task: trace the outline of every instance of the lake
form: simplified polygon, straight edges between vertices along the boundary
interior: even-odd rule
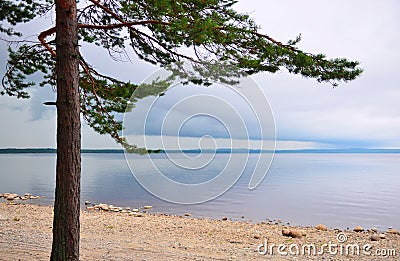
[[[173,204],[156,198],[140,186],[131,173],[123,154],[115,153],[82,154],[82,186],[81,197],[82,203],[86,200],[96,203],[106,203],[118,206],[136,208],[146,205],[153,205],[152,212],[157,212],[181,215],[189,213],[196,217],[207,217],[219,219],[224,216],[234,220],[242,220],[255,222],[278,219],[293,225],[313,226],[319,223],[325,223],[328,227],[345,229],[360,225],[366,228],[376,227],[381,230],[400,227],[400,154],[340,153],[282,153],[276,154],[269,171],[262,183],[254,190],[247,189],[251,173],[247,167],[243,175],[234,186],[220,197],[205,203],[190,205]],[[54,196],[56,154],[31,154],[0,154],[0,193],[8,192],[21,194],[28,193],[47,197],[36,202],[43,204],[52,204]],[[169,164],[169,160],[165,154],[155,154],[152,159],[163,167],[169,177],[177,181],[189,183],[212,177],[215,173],[201,169],[197,174]],[[216,171],[221,168],[230,154],[215,154],[213,165]],[[255,164],[257,155],[250,154],[248,165]],[[140,157],[136,160],[140,166]]]

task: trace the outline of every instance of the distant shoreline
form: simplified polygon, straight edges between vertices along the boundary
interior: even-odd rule
[[[400,149],[375,149],[353,148],[349,148],[347,149],[310,149],[288,150],[275,150],[275,154],[290,153],[313,153],[336,154],[350,154],[348,153],[357,154],[400,154]],[[202,153],[215,153],[219,154],[234,153],[249,153],[253,154],[266,153],[272,153],[272,150],[232,149],[203,150],[194,149],[192,150],[185,150],[181,151],[177,150],[162,150],[156,153],[194,153],[198,154]],[[56,149],[52,148],[0,148],[0,154],[18,154],[41,153],[56,153]],[[82,149],[82,154],[91,153],[124,153],[124,150],[120,149]]]

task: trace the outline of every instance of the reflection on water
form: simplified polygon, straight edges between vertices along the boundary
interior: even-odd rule
[[[123,154],[82,154],[82,201],[101,202],[122,206],[139,207],[145,205],[154,205],[154,211],[176,214],[190,212],[193,216],[219,218],[225,215],[236,220],[245,215],[245,220],[259,221],[268,219],[280,219],[295,225],[313,225],[324,223],[331,227],[347,228],[357,225],[385,229],[389,226],[399,227],[400,213],[400,177],[400,154],[277,154],[265,179],[259,187],[253,191],[248,190],[248,184],[257,155],[250,155],[249,165],[240,180],[225,194],[210,202],[194,205],[177,205],[157,199],[142,188],[131,175]],[[0,193],[9,192],[22,194],[28,192],[32,194],[46,196],[40,203],[51,204],[54,197],[55,175],[55,154],[1,154],[0,159]],[[214,171],[190,172],[169,164],[165,155],[159,154],[154,156],[171,178],[184,183],[194,183],[213,177],[217,171],[223,167],[229,154],[217,154],[212,166]],[[136,164],[142,164],[139,156]]]

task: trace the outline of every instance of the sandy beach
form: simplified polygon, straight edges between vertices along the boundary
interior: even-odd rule
[[[188,216],[174,216],[161,214],[139,213],[127,213],[104,211],[93,211],[81,210],[81,248],[80,252],[81,260],[400,260],[400,236],[395,228],[389,231],[375,231],[368,228],[361,232],[345,231],[330,228],[326,231],[320,230],[314,227],[293,227],[276,224],[240,222],[227,220],[216,220],[192,218]],[[0,202],[0,260],[48,260],[50,255],[52,235],[52,207],[29,204],[10,204],[6,202]]]

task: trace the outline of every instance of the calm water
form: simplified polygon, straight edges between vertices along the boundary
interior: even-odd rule
[[[261,221],[267,219],[279,219],[294,225],[315,225],[321,222],[331,227],[345,228],[360,225],[366,228],[375,227],[382,230],[390,226],[400,229],[400,154],[298,154],[277,154],[265,179],[256,190],[248,191],[248,184],[251,172],[247,169],[233,188],[215,200],[197,205],[180,205],[168,203],[153,196],[143,189],[135,180],[128,167],[123,154],[82,154],[82,201],[101,202],[121,206],[139,207],[145,205],[154,205],[153,211],[174,214],[190,213],[194,216],[203,217],[220,218],[226,216],[235,220],[242,220]],[[27,193],[44,196],[48,199],[40,200],[41,204],[52,204],[55,182],[55,154],[0,154],[0,192]],[[196,174],[180,169],[168,164],[168,160],[164,154],[154,156],[157,162],[169,173],[169,177],[179,181],[189,183],[212,177],[214,173],[207,172]],[[223,166],[229,154],[217,154],[212,166],[216,171]],[[256,155],[250,155],[249,165],[254,164]]]

